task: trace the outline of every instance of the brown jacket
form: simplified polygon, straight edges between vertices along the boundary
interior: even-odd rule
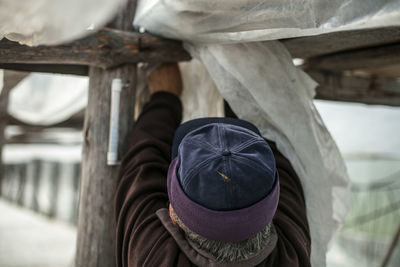
[[[168,93],[160,92],[153,95],[137,121],[130,138],[129,151],[125,156],[121,165],[119,185],[116,192],[115,205],[117,229],[116,251],[117,255],[117,266],[131,267],[136,266],[177,266],[182,267],[195,266],[197,256],[190,246],[186,249],[181,249],[185,244],[179,241],[179,227],[177,234],[173,237],[168,226],[168,222],[164,208],[168,208],[168,199],[166,182],[167,172],[171,158],[171,148],[174,132],[181,122],[182,110],[180,100],[175,96]],[[278,237],[276,246],[258,266],[280,266],[285,267],[310,266],[310,236],[305,207],[305,202],[300,181],[288,160],[277,150],[275,145],[270,142],[271,147],[275,155],[277,167],[280,177],[280,198],[277,211],[273,220]]]

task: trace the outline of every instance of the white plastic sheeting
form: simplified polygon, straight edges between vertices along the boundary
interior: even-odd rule
[[[316,100],[316,106],[331,133],[345,157],[353,160],[361,157],[365,159],[374,160],[381,158],[391,160],[391,159],[400,161],[400,140],[399,136],[400,128],[400,108],[396,107],[373,105],[365,105],[357,103],[339,102]],[[366,183],[365,175],[354,176],[350,178],[358,183]],[[367,175],[378,178],[385,176],[380,169],[377,173]],[[390,172],[394,170],[400,169],[400,163],[397,168],[384,170]]]
[[[183,104],[183,114],[182,123],[192,119],[206,117],[224,117],[224,108],[222,96],[211,79],[206,68],[204,66],[201,61],[194,59],[192,61],[179,63],[184,89],[180,98]],[[147,77],[151,72],[161,64],[139,64],[136,91],[135,120],[139,116],[144,105],[150,98],[149,92],[147,86]]]
[[[49,125],[58,123],[64,121],[74,114],[84,109],[87,104],[88,81],[88,77],[79,77],[68,75],[60,75],[35,73],[29,75],[23,80],[11,91],[9,99],[8,113],[14,117],[26,123],[37,125]]]
[[[181,99],[184,104],[183,107],[183,122],[192,119],[207,117],[220,117],[224,116],[224,109],[222,96],[216,87],[214,83],[209,77],[207,70],[199,60],[194,59],[190,62],[184,62],[179,64],[183,80],[183,85],[184,89],[182,93]]]
[[[327,245],[338,225],[343,222],[347,211],[347,175],[344,163],[335,143],[323,123],[313,104],[315,82],[292,64],[292,58],[279,42],[273,41],[261,43],[258,42],[228,45],[207,45],[190,48],[191,53],[203,61],[217,87],[239,117],[253,123],[260,129],[263,136],[276,142],[281,152],[290,160],[301,180],[306,198],[307,213],[311,230],[312,244],[312,260],[314,266],[324,266]]]
[[[190,42],[223,43],[274,40],[292,37],[315,35],[328,32],[395,25],[400,25],[400,1],[396,0],[270,0],[221,0],[217,1],[207,0],[139,0],[139,5],[136,13],[134,25],[142,27],[154,33],[172,38],[186,40]]]
[[[171,38],[186,40],[190,45],[186,46],[194,57],[203,62],[216,86],[238,116],[254,123],[261,131],[264,136],[275,141],[282,152],[292,163],[302,182],[306,198],[307,212],[311,231],[312,245],[311,259],[313,266],[325,266],[325,258],[329,243],[334,233],[344,220],[348,210],[348,177],[345,165],[337,146],[324,125],[312,101],[316,84],[304,73],[293,66],[291,57],[283,45],[276,41],[258,42],[291,37],[306,36],[336,31],[396,25],[400,25],[400,2],[395,0],[382,1],[370,0],[295,0],[273,0],[269,1],[253,0],[227,0],[223,1],[197,0],[139,0],[134,25],[156,34]],[[201,88],[204,84],[193,83],[184,85]]]
[[[30,45],[49,44],[56,44],[72,40],[83,36],[89,33],[88,28],[94,26],[101,26],[114,16],[118,9],[127,0],[28,0],[0,0],[0,39],[5,37],[11,40]]]
[[[346,193],[347,175],[342,159],[336,146],[322,122],[312,102],[315,83],[293,66],[289,53],[277,42],[239,44],[247,42],[273,40],[282,38],[312,35],[329,32],[400,24],[400,2],[396,0],[271,0],[267,1],[255,0],[139,0],[135,23],[151,32],[168,37],[186,40],[192,44],[190,48],[192,54],[202,61],[210,74],[209,78],[198,62],[196,66],[185,65],[188,73],[183,72],[184,87],[194,88],[202,92],[210,92],[214,89],[213,80],[224,97],[230,104],[239,117],[250,121],[257,125],[265,136],[277,142],[278,146],[291,161],[302,181],[306,197],[312,240],[312,266],[324,266],[327,244],[333,233],[343,220],[346,213]],[[101,25],[109,19],[123,0],[17,0],[0,0],[0,36],[31,45],[60,43],[82,36],[90,25]],[[83,102],[86,103],[86,95],[66,89],[66,81],[51,86],[60,89],[47,95],[41,82],[12,93],[9,112],[15,117],[39,124],[49,124],[58,122],[80,109]],[[200,106],[207,103],[209,107],[217,107],[222,99],[216,94],[197,93],[208,98],[197,98],[198,111],[191,113],[191,117],[211,115],[200,112]],[[29,100],[18,100],[16,96],[24,91]],[[198,73],[204,74],[201,84],[195,80]],[[230,44],[222,47],[214,43]],[[71,88],[78,88],[84,85],[76,85]],[[215,113],[220,112],[220,108],[215,108]]]

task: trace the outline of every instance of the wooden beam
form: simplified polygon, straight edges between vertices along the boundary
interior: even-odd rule
[[[105,69],[129,63],[148,62],[173,62],[190,60],[191,58],[187,52],[183,48],[180,42],[159,38],[148,34],[105,28],[89,36],[71,43],[54,46],[44,46],[30,47],[23,45],[4,39],[0,43],[0,64],[18,63],[23,64],[39,64],[86,65]]]
[[[400,80],[395,78],[371,77],[362,77],[340,73],[310,69],[306,69],[306,71],[319,85],[316,89],[316,99],[351,102],[380,105],[400,106]]]
[[[136,91],[136,74],[137,70],[135,64],[128,64],[108,70],[93,67],[89,67],[89,91],[88,104],[85,115],[83,152],[78,224],[77,249],[75,267],[111,267],[116,265],[115,248],[115,228],[113,202],[118,179],[118,166],[107,166],[107,156],[109,125],[110,117],[111,85],[113,78],[119,78],[126,86],[121,90],[119,121],[119,152],[120,156],[126,152],[127,147],[125,143],[134,122],[134,107]],[[137,44],[128,44],[124,47],[117,45],[120,49],[114,49],[111,42],[105,40],[104,44],[112,45],[100,49],[107,50],[106,54],[108,58],[101,62],[108,66],[118,65],[123,62],[134,63],[138,60],[125,61],[124,57],[138,58],[139,51],[144,46],[138,45],[139,39],[137,39]],[[136,6],[136,0],[128,0],[125,8],[120,11],[112,25],[114,27],[124,31],[133,31],[132,24]],[[161,57],[158,61],[171,60],[176,60],[176,58]],[[125,36],[133,36],[138,36],[132,33]],[[165,49],[165,45],[156,49]],[[124,52],[118,54],[118,50]]]
[[[126,63],[149,62],[182,61],[191,59],[188,53],[184,50],[179,42],[158,38],[151,35],[132,32],[120,31],[106,28],[90,36],[68,44],[56,46],[48,46],[28,47],[6,40],[0,41],[0,68],[30,71],[87,75],[87,69],[81,68],[75,65],[87,65],[107,68]],[[387,27],[383,28],[360,30],[354,30],[330,33],[313,36],[287,39],[281,40],[295,58],[307,58],[349,50],[361,49],[361,48],[381,46],[400,42],[400,27]]]
[[[397,246],[400,238],[400,220],[396,231],[395,232],[393,237],[388,248],[380,266],[381,267],[385,267],[389,266],[389,263]]]
[[[4,88],[8,89],[6,90],[10,90],[12,89],[20,82],[30,74],[28,72],[16,71],[11,71],[5,70],[4,73]]]
[[[27,75],[26,73],[14,72],[4,72],[4,77],[2,77],[4,82],[0,94],[0,159],[2,159],[2,150],[5,143],[6,142],[5,137],[5,129],[8,123],[8,114],[7,112],[9,95],[11,91],[15,86],[17,84]],[[3,168],[3,164],[1,160],[0,165],[0,197],[2,190],[2,178],[4,169]]]
[[[67,74],[83,76],[88,76],[88,66],[82,65],[71,65],[49,64],[29,64],[9,63],[0,64],[0,69],[12,70],[17,71],[33,72],[50,73],[54,73]]]
[[[35,144],[47,144],[45,145],[51,144],[60,145],[60,140],[48,139],[44,139],[36,135],[28,134],[20,134],[22,135],[17,135],[7,139],[6,144],[19,144],[17,145],[26,144],[30,144],[28,145]]]
[[[0,93],[0,159],[2,159],[2,150],[5,143],[5,130],[7,123],[6,119],[4,115],[5,114],[7,114],[8,99],[8,95],[9,93],[3,86],[3,88]],[[1,160],[0,165],[0,197],[2,194],[2,190],[3,174],[4,170],[3,166],[3,162]]]
[[[12,89],[23,79],[28,75],[28,73],[22,72],[4,71],[4,76],[3,80],[4,82],[3,87],[0,94],[0,160],[2,157],[2,153],[3,147],[6,142],[5,133],[5,129],[8,124],[8,118],[9,120],[7,109],[8,109],[9,95]],[[0,197],[2,194],[2,182],[4,171],[3,161],[1,160],[0,165]]]
[[[400,76],[400,61],[399,64],[387,66],[386,67],[374,68],[372,67],[367,70],[363,71],[364,72],[372,75],[386,77],[399,78]]]
[[[358,30],[343,31],[324,34],[314,36],[285,39],[281,40],[282,42],[290,52],[294,58],[307,58],[339,52],[339,51],[352,50],[369,47],[380,46],[400,42],[400,27],[384,27],[386,28],[381,28]]]
[[[14,135],[6,139],[6,144],[20,144],[18,145],[25,144],[48,144],[65,145],[66,147],[70,145],[78,145],[81,143],[78,141],[75,142],[73,141],[67,143],[63,142],[60,142],[60,138],[55,137],[47,132],[46,133],[46,129],[43,128],[41,132],[31,132],[20,134]]]
[[[400,42],[395,44],[387,45],[383,46],[350,51],[341,52],[324,56],[317,57],[308,59],[305,64],[306,68],[320,69],[336,71],[353,70],[366,70],[372,68],[384,67],[400,63]]]
[[[24,122],[17,119],[10,115],[7,115],[7,117],[8,125],[21,127],[22,130],[28,132],[35,132],[42,131],[46,129],[55,128],[68,128],[79,129],[83,129],[83,116],[75,115],[68,119],[59,123],[54,124],[50,125],[35,125],[27,123]],[[81,115],[81,112],[77,113]]]

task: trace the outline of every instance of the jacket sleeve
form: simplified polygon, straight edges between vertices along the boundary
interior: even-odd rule
[[[277,253],[270,256],[269,263],[272,266],[300,266],[307,267],[311,266],[310,262],[311,244],[310,232],[307,217],[305,200],[301,183],[299,178],[289,161],[279,152],[274,143],[269,142],[275,156],[277,169],[279,174],[280,186],[280,198],[277,210],[273,221],[278,234]]]
[[[120,168],[119,180],[115,198],[115,214],[117,229],[116,252],[118,266],[140,266],[145,265],[135,253],[140,252],[130,250],[137,243],[143,243],[144,247],[140,251],[141,255],[150,255],[151,251],[146,251],[146,244],[149,243],[148,248],[150,250],[157,240],[157,233],[161,236],[165,234],[161,224],[157,222],[155,213],[158,209],[167,207],[168,198],[166,180],[168,167],[171,160],[171,148],[174,132],[181,122],[182,108],[179,98],[167,92],[159,92],[151,96],[150,101],[146,104],[131,133],[129,139],[130,147],[127,154],[123,158]],[[144,234],[136,235],[138,231],[146,232],[151,228],[152,233],[146,241],[134,240],[139,238],[143,238]]]

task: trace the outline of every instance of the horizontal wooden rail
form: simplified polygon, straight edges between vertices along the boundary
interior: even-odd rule
[[[55,46],[46,46],[30,47],[22,45],[3,39],[0,43],[0,68],[30,71],[36,67],[41,72],[67,73],[84,75],[88,70],[75,65],[97,66],[103,68],[108,68],[126,63],[149,62],[169,62],[190,60],[190,56],[182,47],[181,42],[160,38],[147,34],[105,28],[87,37],[67,44]],[[321,67],[330,69],[357,68],[366,64],[356,64],[354,60],[359,60],[360,56],[355,55],[351,52],[352,57],[347,59],[344,64],[340,55],[335,53],[343,51],[382,46],[389,44],[400,43],[400,27],[388,27],[384,28],[336,32],[313,36],[287,39],[281,40],[293,57],[302,58],[309,58],[329,54],[333,54],[326,58],[316,58],[313,64],[318,63]],[[368,55],[383,54],[374,48],[364,52],[360,49],[361,57]],[[386,65],[387,61],[376,59],[373,63],[379,61],[377,65]],[[397,53],[397,45],[381,49],[394,49]],[[67,67],[55,66],[68,64],[73,66]],[[349,66],[347,62],[354,63]],[[363,62],[368,61],[366,58]]]
[[[184,50],[181,43],[176,41],[160,38],[147,34],[105,28],[85,38],[66,44],[54,46],[44,46],[30,47],[23,45],[4,39],[0,43],[0,64],[42,64],[82,65],[99,67],[105,69],[115,67],[127,63],[150,62],[168,62],[185,61],[191,59],[190,55]]]
[[[30,47],[22,45],[3,39],[0,43],[0,68],[27,71],[73,74],[78,75],[87,75],[88,71],[87,66],[94,66],[106,69],[127,63],[150,62],[173,62],[191,60],[190,56],[183,48],[181,42],[161,38],[148,34],[105,28],[87,37],[67,44],[55,46],[46,46]],[[313,68],[332,70],[349,70],[362,68],[387,66],[399,62],[398,53],[400,49],[400,27],[389,27],[385,28],[337,32],[313,36],[287,39],[281,40],[293,57],[310,59],[306,62]]]
[[[353,70],[361,70],[376,69],[381,67],[385,67],[398,64],[400,63],[400,43],[381,46],[342,52],[311,58],[306,61],[306,66],[312,68],[336,71]]]
[[[379,105],[400,106],[400,80],[396,78],[376,77],[364,77],[326,71],[309,69],[305,71],[320,85],[316,89],[316,99],[361,103]]]
[[[316,99],[320,99],[400,106],[399,90],[400,84],[396,78],[361,77],[341,74],[346,70],[353,70],[384,67],[400,63],[400,27],[390,27],[388,28],[351,31],[332,33],[314,36],[281,40],[293,56],[307,58],[304,68],[320,85],[317,89]],[[28,47],[6,40],[0,41],[0,68],[37,72],[63,73],[67,74],[88,75],[88,66],[94,66],[106,69],[128,63],[147,62],[173,62],[191,60],[190,56],[183,48],[180,42],[156,37],[151,35],[105,28],[85,38],[66,44],[55,46],[48,46]]]
[[[26,73],[33,72],[47,73],[62,74],[66,74],[84,76],[88,76],[89,67],[84,65],[77,65],[55,64],[31,64],[11,63],[7,63],[1,64],[0,62],[0,69],[10,70],[14,71],[23,72],[28,72]]]
[[[84,110],[79,112],[78,112],[72,116],[73,117],[67,119],[64,121],[49,125],[37,125],[24,122],[12,116],[7,114],[7,121],[9,126],[16,126],[21,127],[22,131],[33,132],[39,132],[46,129],[53,128],[71,128],[80,130],[83,128],[84,114]]]
[[[309,58],[343,51],[359,49],[370,47],[375,47],[385,45],[387,44],[400,43],[400,27],[386,27],[384,28],[367,29],[357,30],[341,31],[312,36],[286,39],[281,40],[282,42],[290,52],[294,58]]]

